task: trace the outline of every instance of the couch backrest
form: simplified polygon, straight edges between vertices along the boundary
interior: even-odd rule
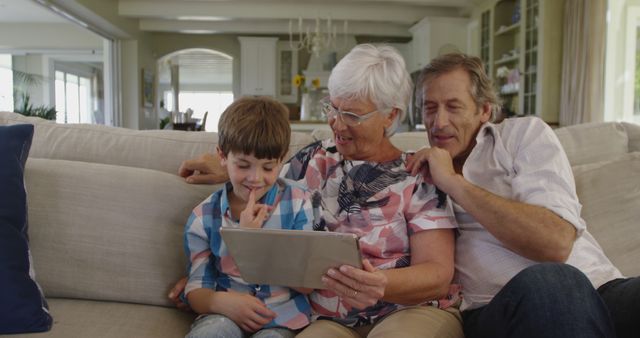
[[[420,131],[414,131],[410,132],[402,132],[394,134],[389,140],[397,147],[402,150],[409,151],[414,151],[418,150],[423,147],[429,145],[429,143],[426,132]],[[322,140],[327,139],[332,137],[332,131],[325,129],[316,129],[311,134],[314,140]]]
[[[576,125],[557,129],[556,133],[566,152],[572,167],[579,199],[583,207],[581,214],[587,224],[589,232],[593,234],[611,261],[627,276],[636,276],[640,275],[640,235],[640,182],[640,124],[607,122]]]
[[[640,151],[640,126],[639,124],[635,124],[624,122],[622,124],[626,130],[628,135],[629,143],[629,152],[635,152]]]
[[[592,123],[577,125],[556,129],[555,131],[567,155],[572,166],[611,160],[616,158],[629,152],[629,138],[626,128],[620,123],[608,122],[610,123]]]
[[[36,277],[48,297],[57,297],[116,301],[171,306],[166,296],[172,285],[186,273],[186,262],[182,244],[184,225],[194,207],[215,190],[219,186],[191,185],[176,175],[149,169],[65,160],[29,158],[25,172],[25,179],[28,198],[30,247],[34,260]]]
[[[193,158],[206,152],[214,152],[218,142],[217,133],[209,132],[193,132],[166,130],[137,130],[110,127],[102,125],[78,124],[58,124],[54,122],[7,112],[0,112],[0,124],[30,123],[35,125],[34,137],[30,154],[31,158],[45,158],[109,164],[152,169],[175,174],[183,160]],[[294,132],[292,136],[288,156],[292,155],[313,140],[309,134]]]
[[[581,214],[587,224],[588,230],[597,240],[613,263],[627,276],[640,276],[640,270],[640,207],[640,151],[625,154],[613,160],[574,166],[572,167],[575,179],[578,196],[583,207]]]

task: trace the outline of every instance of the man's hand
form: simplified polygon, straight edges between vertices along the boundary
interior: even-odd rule
[[[184,177],[187,183],[194,184],[216,184],[225,182],[229,180],[228,174],[225,168],[221,164],[220,158],[216,155],[206,153],[196,158],[189,160],[185,160],[181,165],[178,172],[179,176]]]
[[[184,290],[187,283],[187,279],[188,278],[184,277],[180,279],[170,291],[167,297],[175,304],[177,308],[183,311],[189,311],[191,310],[188,304],[184,303],[179,296]]]
[[[426,181],[433,184],[446,193],[450,193],[455,183],[456,172],[454,168],[452,158],[448,151],[436,147],[422,149],[409,158],[406,165],[406,170],[410,172],[414,176],[421,172]]]
[[[251,190],[245,209],[240,213],[240,219],[239,221],[240,227],[247,228],[261,228],[268,215],[270,207],[264,204],[255,204],[255,190]]]

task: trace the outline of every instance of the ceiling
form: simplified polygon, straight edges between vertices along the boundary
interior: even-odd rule
[[[105,9],[117,4],[118,15],[134,21],[142,31],[157,32],[215,34],[288,35],[290,25],[294,34],[299,33],[298,20],[303,19],[303,30],[314,29],[316,18],[322,19],[324,28],[329,17],[341,31],[346,20],[348,33],[355,36],[358,42],[374,42],[378,39],[390,42],[406,42],[411,38],[410,27],[426,16],[467,16],[471,7],[484,0],[274,0],[102,0]],[[87,0],[0,0],[0,23],[73,23],[40,3],[78,11]],[[191,51],[191,53],[171,55],[173,64],[180,64],[181,80],[191,83],[211,82],[213,77],[205,74],[223,74],[221,82],[231,82],[231,62],[223,57],[212,57],[209,52]],[[169,82],[166,75],[159,78],[161,82]]]
[[[346,19],[349,34],[371,36],[410,37],[408,28],[426,16],[466,16],[472,6],[482,0],[295,0],[101,0],[116,3],[118,15],[136,21],[141,30],[151,32],[169,32],[215,34],[255,34],[270,35],[289,34],[289,26],[297,34],[299,18],[303,19],[303,30],[314,29],[316,17],[325,20],[330,18],[340,32],[343,28]],[[36,1],[67,6],[78,6],[82,1],[70,0],[0,0],[0,22],[38,22],[59,23],[68,21],[55,13],[40,5]]]
[[[310,0],[157,0],[118,0],[118,11],[121,16],[138,19],[141,30],[159,32],[205,33],[258,34],[288,34],[290,25],[294,33],[298,32],[298,19],[303,19],[303,31],[308,24],[314,30],[316,17],[324,20],[330,18],[341,30],[346,19],[349,34],[380,36],[410,36],[408,28],[426,16],[465,16],[471,5],[480,0],[330,0],[326,1]]]
[[[67,23],[68,20],[54,13],[35,2],[30,0],[0,0],[0,23]]]

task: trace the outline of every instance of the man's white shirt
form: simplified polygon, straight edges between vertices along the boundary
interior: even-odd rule
[[[623,277],[605,255],[599,245],[586,229],[586,224],[580,216],[581,206],[577,198],[574,179],[568,159],[554,132],[541,119],[531,117],[504,120],[501,124],[484,123],[476,138],[477,143],[464,164],[463,175],[467,181],[499,196],[521,202],[546,207],[576,227],[577,237],[567,263],[576,267],[585,273],[595,288],[613,279]],[[474,309],[487,304],[513,276],[522,270],[537,263],[509,250],[458,205],[454,203],[454,209],[459,227],[459,235],[456,242],[456,281],[463,286],[463,302],[460,310]]]

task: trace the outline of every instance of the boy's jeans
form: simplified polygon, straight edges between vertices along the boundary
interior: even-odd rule
[[[186,338],[242,338],[246,337],[259,338],[295,338],[295,332],[285,328],[273,328],[263,329],[251,334],[245,333],[241,328],[230,319],[222,315],[213,314],[199,317],[191,327],[191,331],[186,336]]]

